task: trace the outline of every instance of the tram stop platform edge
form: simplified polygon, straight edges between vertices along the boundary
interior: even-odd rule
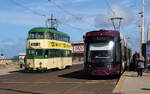
[[[145,71],[143,72],[143,76],[141,77],[139,76],[138,78],[137,73],[136,71],[125,71],[120,78],[114,90],[113,89],[113,94],[150,94],[150,73],[149,71]]]

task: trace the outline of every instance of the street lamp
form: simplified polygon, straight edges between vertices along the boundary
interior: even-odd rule
[[[112,17],[114,18],[110,18],[110,19],[112,22],[114,29],[114,30],[118,30],[119,31],[120,30],[121,22],[123,18],[121,17]]]

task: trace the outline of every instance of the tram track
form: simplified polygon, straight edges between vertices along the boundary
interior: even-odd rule
[[[39,74],[40,73],[35,74],[17,73],[12,75],[6,76],[1,76],[2,78],[6,78],[8,79],[5,81],[3,80],[0,85],[0,93],[5,94],[11,94],[9,93],[1,93],[5,91],[7,92],[9,88],[11,92],[12,89],[12,93],[17,92],[16,89],[20,94],[24,94],[22,93],[18,91],[28,92],[36,92],[40,94],[97,94],[102,93],[100,94],[105,94],[105,92],[112,90],[111,88],[115,87],[114,86],[114,84],[111,84],[116,82],[116,79],[111,79],[107,77],[96,77],[84,75],[81,70],[82,69],[82,65],[77,65],[75,66],[74,66],[70,69],[63,70],[61,71],[51,71],[47,73],[43,73]],[[16,78],[18,78],[19,79],[14,79]],[[8,76],[10,78],[7,78]],[[105,89],[108,88],[110,89]],[[13,79],[11,79],[12,77]],[[109,94],[108,92],[107,94]],[[22,88],[23,87],[25,88]],[[14,90],[16,91],[13,91]]]
[[[104,82],[103,86],[101,86],[97,88],[96,89],[92,94],[99,94],[100,92],[100,91],[104,90],[104,89],[109,83],[109,82],[113,81],[111,80],[107,81],[104,81]]]
[[[89,80],[91,81],[87,80],[74,86],[70,88],[65,89],[62,93],[59,94],[72,94],[72,92],[74,92],[81,88],[81,87],[85,87],[83,86],[94,83],[103,83],[103,86],[101,86],[97,88],[96,87],[96,91],[95,89],[92,94],[99,94],[99,92],[103,90],[108,84],[110,81],[102,80]]]
[[[71,94],[72,91],[81,87],[85,85],[84,83],[79,83],[81,84],[78,84],[70,88],[65,89],[62,93],[59,94]],[[87,82],[86,80],[85,82]]]
[[[75,68],[82,65],[75,65],[75,67],[74,65],[72,69],[60,70],[62,71],[58,70],[54,71],[51,72],[51,71],[47,73],[45,73],[47,74],[43,76],[35,80],[34,80],[33,84],[38,84],[39,86],[38,85],[37,89],[41,89],[42,88],[47,87],[51,84],[63,84],[68,83],[72,83],[74,82],[64,82],[68,79],[67,78],[61,77],[58,76],[61,75],[62,75],[74,72],[75,71],[80,70]],[[75,82],[73,83],[75,84]]]

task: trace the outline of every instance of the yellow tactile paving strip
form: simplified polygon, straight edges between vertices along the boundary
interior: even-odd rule
[[[122,86],[127,74],[129,73],[127,71],[123,73],[118,82],[114,90],[113,89],[113,93],[120,93],[121,87]]]

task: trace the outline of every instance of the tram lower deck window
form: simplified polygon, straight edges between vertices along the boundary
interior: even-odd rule
[[[68,50],[66,52],[66,56],[71,56],[72,52]]]
[[[34,56],[34,50],[32,49],[30,49],[28,53],[30,56]]]
[[[44,52],[40,49],[37,49],[36,52],[36,56],[42,56],[42,52]]]

